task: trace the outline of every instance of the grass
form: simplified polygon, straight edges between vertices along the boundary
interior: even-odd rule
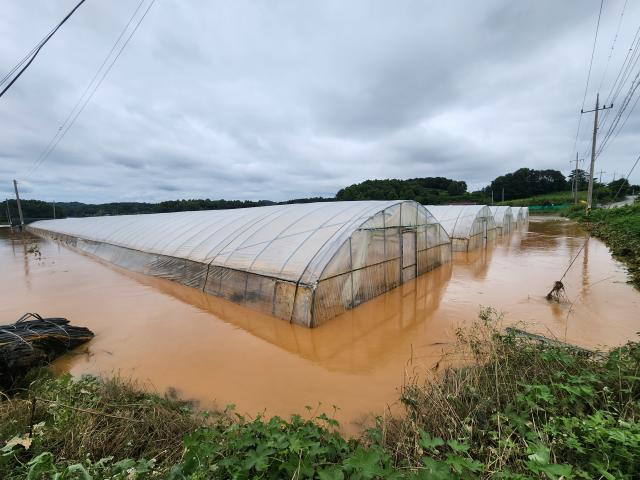
[[[573,203],[573,196],[571,191],[567,191],[565,192],[560,192],[538,195],[526,198],[506,201],[502,202],[496,202],[497,205],[522,206],[536,206],[559,205],[569,204]],[[578,194],[578,201],[582,200],[586,201],[587,193],[586,191],[580,191]]]
[[[572,191],[565,191],[538,195],[526,198],[510,200],[502,202],[496,202],[497,205],[522,206],[551,207],[568,206],[574,204]],[[612,201],[616,194],[616,190],[610,190],[607,186],[596,185],[594,192],[594,203],[606,203]],[[578,201],[584,208],[587,198],[587,191],[578,191]]]
[[[344,439],[336,421],[324,414],[282,418],[246,418],[230,408],[216,415],[198,414],[179,401],[138,392],[134,385],[120,380],[109,380],[39,377],[25,390],[0,402],[0,438],[6,442],[0,450],[0,477],[9,479],[23,478],[198,479],[234,478],[353,479],[394,478],[398,479],[537,478],[633,478],[640,469],[640,344],[632,343],[604,354],[595,354],[502,333],[495,312],[484,309],[476,325],[459,335],[458,362],[426,381],[414,381],[402,387],[401,400],[405,412],[394,417],[378,419],[377,425],[357,439]],[[33,416],[31,412],[32,398],[39,398]]]
[[[624,262],[628,269],[631,278],[630,282],[637,288],[640,288],[640,203],[609,209],[595,209],[587,216],[581,209],[568,212],[569,216],[577,220],[593,235],[603,240],[609,247],[616,258]]]
[[[406,410],[405,416],[385,424],[385,445],[394,452],[395,463],[432,467],[432,472],[443,470],[443,478],[499,477],[507,478],[633,478],[640,465],[640,381],[639,374],[640,344],[633,343],[604,355],[590,354],[562,346],[551,345],[500,333],[491,322],[492,312],[486,310],[481,313],[481,322],[467,333],[460,332],[460,344],[470,357],[468,366],[447,369],[440,377],[430,379],[421,385],[411,384],[404,387],[401,398]],[[443,462],[450,467],[448,472],[442,466]]]
[[[115,471],[120,467],[114,466],[119,460],[133,459],[145,466],[167,467],[180,460],[183,437],[202,425],[185,402],[169,398],[163,398],[144,392],[133,382],[118,378],[101,381],[95,378],[72,379],[69,375],[56,379],[45,370],[40,370],[28,384],[28,388],[4,399],[0,404],[0,439],[7,441],[0,453],[0,478],[23,478],[24,473],[31,470],[35,460],[36,470],[44,468],[43,464],[56,462],[62,471],[71,464],[90,465],[96,475],[100,471]],[[42,475],[33,478],[50,478]]]

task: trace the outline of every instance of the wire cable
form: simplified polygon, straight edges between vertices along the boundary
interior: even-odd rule
[[[36,58],[42,48],[57,31],[73,14],[86,0],[81,0],[62,20],[45,38],[39,45],[27,63],[20,70],[9,83],[0,93],[0,98],[6,93]]]
[[[625,176],[625,181],[621,182],[620,186],[614,197],[614,202],[616,198],[617,198],[623,187],[627,184],[628,184],[628,180],[631,174],[639,162],[640,160],[640,155],[639,155],[636,160],[634,164],[629,171],[626,177]]]
[[[72,117],[70,121],[66,123],[66,126],[57,132],[53,142],[48,145],[32,167],[27,173],[25,178],[29,178],[47,159],[74,124],[78,117],[82,112],[98,89],[134,35],[151,8],[154,4],[156,0],[151,1],[120,48],[117,53],[89,94],[84,100],[80,107]],[[125,30],[131,22],[129,22],[125,28]]]
[[[56,141],[66,127],[76,111],[80,106],[83,100],[94,84],[107,62],[114,52],[136,16],[145,1],[146,0],[141,0],[132,14],[129,20],[118,36],[110,50],[95,73],[93,77],[76,103],[73,108],[69,113],[62,124],[58,129],[34,164],[33,164],[29,170],[41,159]]]
[[[623,19],[625,11],[627,6],[628,0],[625,0],[620,16],[616,31],[613,39],[612,44],[602,76],[597,91],[600,91],[603,85],[610,62],[613,55],[617,39],[619,34]]]
[[[597,41],[602,11],[603,5],[604,0],[601,0],[594,38],[589,66],[588,71],[584,94],[581,109],[583,111],[586,100],[590,79],[595,52]],[[582,114],[580,114],[576,133],[572,150],[571,157],[576,149],[582,121]]]
[[[640,51],[640,27],[638,27],[624,60],[608,94],[605,99],[604,104],[613,103],[617,103],[617,98],[624,84],[627,80],[633,67],[637,62]],[[609,118],[609,111],[606,111],[603,116],[601,125],[604,129]]]
[[[600,145],[597,152],[598,157],[603,152],[616,130],[625,111],[629,105],[635,93],[640,85],[640,71],[638,71],[622,101],[622,102],[615,115],[610,126],[606,133],[603,141]]]
[[[44,42],[48,35],[50,35],[53,30],[53,29],[43,37],[25,56],[0,79],[0,86],[4,84],[11,77],[33,54],[43,42]]]

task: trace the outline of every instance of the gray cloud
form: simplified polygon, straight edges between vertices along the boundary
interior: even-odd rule
[[[44,199],[94,201],[137,200],[155,201],[176,198],[282,199],[333,194],[341,187],[370,178],[407,178],[421,176],[446,176],[465,180],[476,189],[498,175],[523,166],[560,169],[568,173],[599,3],[595,0],[558,2],[473,1],[434,3],[406,0],[399,2],[282,1],[276,2],[157,2],[85,111],[45,163],[30,178],[25,176],[75,104],[134,8],[131,2],[116,0],[109,2],[87,2],[54,37],[28,71],[0,101],[0,195],[11,196],[11,178],[17,177],[27,195]],[[0,44],[0,65],[6,71],[72,7],[76,0],[24,2],[9,0],[3,9],[4,39]],[[628,170],[636,154],[640,112],[634,112],[623,131],[599,158],[598,166],[612,173]],[[587,104],[590,108],[605,65],[623,2],[618,0],[605,3]],[[608,92],[635,31],[640,5],[630,1],[602,91]],[[585,117],[578,145],[581,152],[587,149],[591,117]],[[640,183],[640,171],[631,178]]]

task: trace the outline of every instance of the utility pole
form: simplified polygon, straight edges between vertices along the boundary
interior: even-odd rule
[[[53,219],[56,219],[56,204],[54,199],[53,204]]]
[[[491,191],[491,205],[494,205],[494,193],[492,188]]]
[[[602,181],[602,175],[603,173],[607,173],[606,171],[600,170],[601,171],[597,172],[599,175],[599,182],[601,185]]]
[[[578,193],[578,182],[577,178],[578,172],[578,163],[579,161],[578,156],[578,152],[576,152],[575,166],[572,185],[572,189],[574,204],[577,204],[578,198],[577,191]]]
[[[502,201],[504,204],[504,186],[502,189]]]
[[[17,182],[15,179],[13,181],[16,198],[18,211],[20,220],[20,230],[22,230],[24,226],[24,220],[22,211],[21,207],[21,203],[18,191]]]
[[[593,110],[585,111],[581,109],[581,114],[595,112],[594,119],[594,124],[592,140],[592,147],[590,167],[589,186],[588,184],[587,205],[586,210],[588,214],[592,207],[593,185],[593,180],[595,164],[596,150],[596,144],[598,125],[598,111],[613,108],[613,103],[607,107],[606,105],[601,108],[599,106],[599,92],[597,95],[595,109]]]

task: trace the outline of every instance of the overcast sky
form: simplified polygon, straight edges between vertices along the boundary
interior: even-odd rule
[[[155,201],[180,198],[283,199],[321,195],[330,197],[341,187],[371,178],[400,178],[443,176],[467,181],[471,189],[481,188],[498,175],[523,167],[560,169],[568,175],[600,2],[595,0],[429,2],[425,1],[197,1],[157,0],[89,104],[50,156],[31,176],[26,175],[71,111],[136,8],[137,0],[88,0],[42,50],[30,68],[0,100],[0,196],[12,196],[11,179],[17,178],[26,198],[66,201]],[[4,0],[0,25],[0,75],[6,73],[75,5],[76,0]],[[593,108],[597,88],[606,97],[640,23],[640,2],[628,1],[609,66],[605,69],[625,1],[605,0],[586,107]],[[628,171],[639,152],[640,106],[597,162],[597,170],[605,169],[604,180]],[[581,155],[588,150],[594,114],[584,117],[578,147]],[[640,167],[631,180],[640,184]]]

